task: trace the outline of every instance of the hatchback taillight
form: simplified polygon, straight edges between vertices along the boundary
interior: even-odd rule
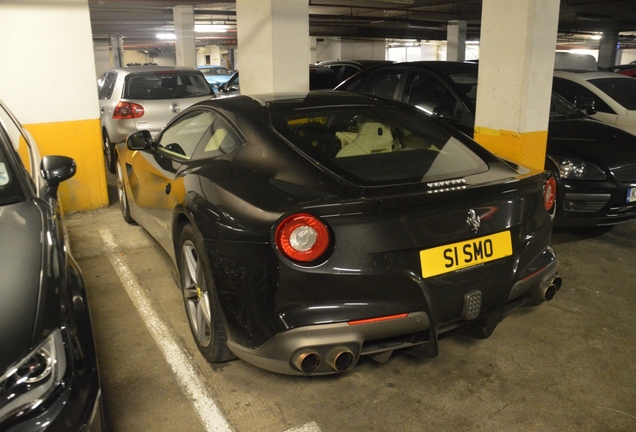
[[[543,190],[544,204],[546,211],[551,212],[555,204],[556,196],[556,181],[554,177],[550,176],[546,181]]]
[[[281,222],[276,231],[276,245],[283,255],[295,261],[302,262],[310,262],[314,261],[323,255],[329,246],[331,240],[328,228],[321,220],[314,216],[309,214],[300,213],[288,217]]]
[[[139,118],[143,116],[145,112],[144,108],[141,105],[133,103],[120,101],[115,108],[113,115],[113,119],[128,119]]]

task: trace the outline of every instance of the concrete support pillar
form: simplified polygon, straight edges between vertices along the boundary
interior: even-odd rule
[[[93,48],[94,50],[95,60],[96,78],[98,78],[106,71],[112,67],[110,50],[110,46],[108,42],[95,42]]]
[[[64,0],[62,7],[60,2],[44,2],[40,0],[0,2],[0,51],[8,65],[0,69],[0,97],[35,139],[41,156],[53,154],[70,156],[75,159],[78,168],[75,176],[60,185],[59,194],[64,210],[69,211],[92,209],[108,205],[107,186],[102,148],[96,80],[96,74],[88,0]],[[41,68],[28,66],[34,64],[34,58],[49,70],[64,73],[51,73],[43,80]]]
[[[600,67],[607,67],[612,66],[618,63],[617,59],[618,37],[618,32],[604,32],[599,44],[598,65]]]
[[[309,45],[310,49],[310,54],[309,63],[314,65],[317,61],[317,41],[316,37],[310,37]]]
[[[474,138],[494,153],[520,164],[537,169],[544,169],[545,157],[559,8],[559,0],[483,0],[478,89]]]
[[[449,21],[447,27],[447,61],[465,61],[467,22],[460,20],[455,20],[453,21]]]
[[[309,9],[308,2],[295,0],[236,0],[238,41],[241,52],[240,80],[242,94],[253,94],[277,92],[307,92],[309,88]]]
[[[176,61],[176,65],[185,66],[196,67],[196,49],[194,27],[194,6],[190,5],[177,5],[173,9],[175,31],[176,41],[175,39]]]
[[[110,36],[110,44],[112,52],[113,64],[115,68],[124,66],[124,50],[123,37],[119,36]]]

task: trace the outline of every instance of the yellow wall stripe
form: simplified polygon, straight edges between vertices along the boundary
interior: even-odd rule
[[[37,143],[41,156],[50,155],[62,155],[74,158],[77,165],[77,172],[75,176],[60,185],[59,194],[62,205],[65,211],[71,211],[88,210],[108,206],[108,195],[99,119],[72,121],[23,125],[32,135]]]
[[[475,140],[493,153],[518,164],[531,168],[540,170],[544,170],[545,163],[547,136],[547,131],[523,132],[516,132],[501,130],[495,130],[483,127],[475,127],[474,136]]]

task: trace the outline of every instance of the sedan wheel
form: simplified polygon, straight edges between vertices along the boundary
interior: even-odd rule
[[[191,225],[187,225],[181,233],[179,269],[181,283],[186,312],[192,333],[199,349],[206,359],[211,362],[222,362],[234,359],[233,355],[227,346],[227,337],[211,274],[207,256],[201,240]]]
[[[117,172],[117,187],[119,204],[120,210],[124,220],[128,223],[132,224],[136,221],[130,216],[130,212],[123,174],[121,164],[117,164],[116,168]]]

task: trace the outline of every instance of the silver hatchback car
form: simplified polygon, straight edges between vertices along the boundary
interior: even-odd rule
[[[148,130],[154,135],[161,131],[175,114],[197,102],[215,97],[214,93],[202,73],[192,67],[145,65],[118,68],[107,71],[97,80],[100,106],[100,119],[106,163],[110,172],[115,173],[116,161],[115,144],[138,130]]]

